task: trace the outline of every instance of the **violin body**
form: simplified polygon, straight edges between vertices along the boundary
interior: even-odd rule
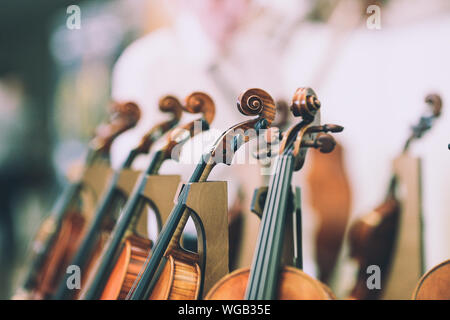
[[[424,275],[423,275],[414,291],[412,298],[414,300],[450,300],[450,260],[447,260],[442,263],[436,266],[429,271]]]
[[[100,298],[102,300],[124,300],[129,292],[143,265],[147,256],[151,253],[152,241],[148,239],[134,235],[131,235],[126,239],[116,264],[108,280]]]
[[[367,277],[366,270],[369,265],[378,265],[382,271],[382,281],[385,281],[388,275],[396,240],[398,225],[400,214],[400,203],[396,198],[391,197],[374,210],[357,220],[352,226],[349,233],[350,247],[350,255],[359,263],[359,269],[357,281],[351,293],[351,299],[378,299],[381,293],[380,290],[368,290],[366,283]]]
[[[179,247],[175,249],[171,249],[165,258],[165,264],[157,282],[155,285],[149,298],[151,300],[195,300],[199,299],[201,284],[201,269],[199,263],[199,258],[198,254],[186,251]]]
[[[54,293],[59,282],[65,272],[65,268],[69,263],[76,251],[83,235],[85,224],[85,219],[79,212],[69,212],[61,224],[61,227],[57,235],[53,246],[49,252],[46,258],[40,273],[37,278],[37,285],[33,295],[33,299],[45,299]]]
[[[296,268],[285,266],[281,272],[278,282],[278,287],[277,300],[331,300],[336,298],[330,289],[319,281],[309,276],[302,271]],[[226,276],[213,287],[207,295],[205,299],[212,300],[242,300],[244,299],[250,272],[250,268],[243,268],[235,271]]]
[[[164,266],[160,276],[148,300],[193,300],[198,299],[200,291],[201,270],[198,262],[199,256],[195,253],[189,252],[181,248],[171,250],[169,254],[165,257]],[[138,236],[132,235],[126,239],[125,243],[114,268],[111,273],[100,299],[103,300],[124,300],[132,288],[132,286],[151,251],[152,241]]]

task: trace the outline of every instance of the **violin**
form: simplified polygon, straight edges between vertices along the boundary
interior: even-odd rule
[[[450,300],[450,260],[447,260],[434,267],[422,276],[417,285],[414,291],[412,298],[414,300]]]
[[[341,247],[345,237],[345,233],[350,215],[351,203],[351,190],[345,168],[343,147],[337,142],[335,149],[329,154],[324,154],[316,150],[311,150],[309,157],[311,165],[307,175],[309,202],[316,213],[319,221],[315,238],[315,254],[318,270],[318,279],[326,284],[330,283],[333,271],[335,269]]]
[[[358,262],[358,270],[357,281],[350,294],[350,299],[377,299],[381,296],[382,290],[369,290],[366,285],[367,275],[366,271],[368,266],[373,265],[379,265],[381,272],[381,286],[384,288],[383,284],[389,273],[394,250],[401,212],[401,206],[396,193],[398,183],[398,179],[394,173],[390,180],[387,193],[384,202],[370,212],[357,219],[352,225],[349,230],[350,252],[350,256]],[[406,141],[402,150],[403,155],[407,153],[412,142],[422,137],[432,126],[435,120],[441,115],[442,103],[440,96],[436,94],[429,94],[424,100],[428,104],[430,113],[422,116],[417,124],[412,127],[412,132]]]
[[[202,118],[172,130],[169,134],[167,143],[162,149],[156,152],[145,171],[140,175],[126,204],[98,260],[100,265],[93,270],[94,274],[92,280],[81,294],[81,298],[87,300],[100,299],[104,300],[123,299],[137,275],[140,266],[151,249],[152,245],[151,241],[135,233],[135,225],[138,215],[141,211],[141,205],[143,200],[142,192],[146,185],[148,176],[157,174],[163,162],[174,157],[173,151],[177,148],[181,150],[182,145],[199,132],[196,127],[196,122],[200,121],[202,130],[208,130],[215,114],[215,108],[213,100],[206,93],[196,92],[187,97],[185,106],[181,106],[183,110],[189,113],[203,113]]]
[[[131,167],[136,157],[140,155],[149,153],[152,146],[158,139],[177,124],[181,117],[183,109],[178,99],[172,96],[165,96],[159,100],[159,111],[172,114],[172,118],[156,125],[147,132],[141,140],[138,146],[132,149],[118,171],[115,171],[109,180],[108,185],[99,202],[95,211],[93,219],[76,253],[70,263],[70,265],[76,265],[87,274],[100,253],[105,241],[104,239],[111,230],[109,226],[114,225],[114,219],[113,214],[122,207],[124,200],[123,196],[118,188],[118,182],[121,171]],[[56,294],[51,298],[59,300],[66,299],[71,299],[79,291],[70,290],[66,284],[67,280],[70,275],[66,274],[65,278],[61,281]]]
[[[15,297],[19,299],[25,298],[40,299],[47,298],[53,293],[66,265],[73,255],[85,229],[85,220],[78,205],[78,201],[83,187],[82,177],[67,186],[52,210],[50,216],[42,225],[33,246],[33,262],[24,284]],[[111,145],[115,138],[123,132],[135,126],[140,117],[140,111],[136,104],[130,102],[126,103],[116,103],[112,106],[112,110],[109,122],[101,125],[96,130],[96,136],[90,141],[88,151],[84,163],[84,170],[95,163],[109,160],[109,153]]]
[[[275,168],[275,172],[270,181],[262,215],[262,219],[258,235],[257,244],[251,267],[236,270],[223,278],[206,294],[206,299],[245,299],[250,300],[297,299],[333,299],[334,295],[324,284],[309,276],[300,269],[290,266],[282,266],[281,262],[284,234],[286,227],[286,218],[291,196],[291,181],[293,172],[302,168],[308,148],[318,148],[321,152],[328,153],[334,149],[335,140],[325,132],[342,132],[343,127],[335,125],[320,125],[320,109],[321,105],[313,90],[309,88],[299,88],[296,92],[292,101],[291,110],[295,116],[301,116],[302,121],[287,131],[281,140],[280,149]]]
[[[190,216],[186,203],[189,193],[189,183],[206,181],[212,169],[219,163],[230,165],[236,151],[245,143],[258,136],[263,129],[267,129],[274,119],[276,110],[274,101],[268,93],[260,89],[248,89],[238,97],[238,110],[245,115],[258,115],[258,117],[235,125],[224,132],[218,139],[209,152],[203,155],[189,181],[179,193],[176,204],[171,212],[167,221],[162,229],[152,252],[147,258],[140,272],[126,298],[130,300],[172,300],[185,299],[190,300],[197,299],[202,296],[203,284],[205,277],[205,267],[204,263],[207,253],[204,248],[205,243],[200,243],[198,252],[194,253],[184,250],[180,244],[180,240],[184,227]]]

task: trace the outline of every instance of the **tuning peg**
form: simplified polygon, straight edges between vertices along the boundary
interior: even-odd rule
[[[307,130],[306,132],[309,133],[313,133],[322,132],[326,133],[329,132],[338,133],[343,131],[345,129],[342,126],[333,124],[324,124],[326,125],[314,126],[310,126]]]
[[[301,147],[311,147],[319,150],[320,152],[325,153],[329,153],[333,151],[335,147],[336,143],[335,139],[330,135],[328,134],[320,134],[315,140],[305,141],[302,142]]]

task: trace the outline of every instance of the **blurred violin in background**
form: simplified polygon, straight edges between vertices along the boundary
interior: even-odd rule
[[[189,113],[202,113],[202,117],[198,120],[192,121],[171,131],[168,136],[168,140],[165,146],[154,154],[147,168],[140,176],[109,238],[107,243],[98,259],[99,263],[98,267],[93,270],[93,278],[82,291],[80,298],[88,300],[97,299],[111,300],[116,299],[124,299],[134,281],[145,258],[150,252],[152,245],[150,240],[137,234],[135,227],[136,218],[141,212],[142,197],[141,193],[146,184],[148,175],[156,175],[164,161],[173,158],[175,149],[181,150],[181,146],[198,133],[195,124],[200,121],[202,130],[208,130],[215,114],[215,106],[213,101],[207,94],[200,92],[195,92],[186,97],[184,106],[176,102],[183,110]]]
[[[385,287],[384,285],[388,278],[395,247],[399,225],[399,221],[401,213],[401,204],[397,196],[398,177],[394,174],[392,174],[384,202],[369,213],[364,215],[356,220],[352,225],[349,231],[350,253],[351,257],[357,261],[358,265],[358,274],[356,283],[350,294],[350,299],[379,299],[384,290],[369,290],[366,283],[367,277],[366,271],[368,266],[373,265],[379,266],[381,273],[381,288]],[[406,154],[412,142],[421,138],[425,133],[431,129],[434,122],[441,114],[442,105],[442,101],[439,95],[431,94],[424,99],[428,106],[427,114],[421,117],[418,123],[412,127],[412,132],[406,141],[402,150],[402,154]]]
[[[122,171],[131,167],[135,159],[140,155],[149,153],[150,149],[157,140],[169,130],[173,128],[179,121],[181,117],[183,108],[177,99],[172,96],[167,96],[160,99],[159,104],[159,111],[172,114],[172,118],[156,125],[147,132],[141,140],[138,146],[132,149],[119,169],[114,172],[109,180],[106,190],[99,201],[92,220],[85,235],[70,264],[78,266],[83,271],[83,274],[88,275],[94,262],[100,253],[108,236],[115,223],[117,212],[119,212],[126,200],[124,196],[118,188],[118,182]],[[65,283],[70,275],[66,274],[65,278],[61,281],[53,299],[66,299],[73,298],[78,291],[70,290]],[[82,287],[85,281],[82,281]]]
[[[67,264],[73,255],[85,230],[86,223],[80,204],[80,196],[83,186],[82,177],[69,184],[65,189],[52,210],[50,216],[43,223],[33,244],[33,256],[31,268],[22,287],[17,292],[14,298],[19,299],[44,299],[53,293],[65,270]],[[98,162],[109,162],[109,153],[111,145],[115,138],[125,131],[135,126],[140,117],[140,111],[136,103],[129,102],[125,103],[115,103],[112,107],[110,119],[107,123],[100,125],[96,130],[96,134],[89,144],[88,152],[84,161],[84,170]]]

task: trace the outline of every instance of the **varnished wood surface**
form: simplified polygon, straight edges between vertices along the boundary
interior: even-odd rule
[[[163,270],[150,296],[149,300],[195,300],[199,298],[201,279],[201,271],[198,263],[199,259],[198,254],[190,253],[180,248],[172,250],[167,256],[167,260]]]
[[[302,271],[298,269],[290,267],[285,267],[280,274],[278,294],[277,299],[282,300],[330,300],[335,298],[330,289],[320,282],[309,276]],[[243,300],[244,298],[250,272],[249,268],[242,268],[231,273],[218,282],[209,292],[204,299],[210,300]]]
[[[421,277],[415,289],[413,294],[412,299],[417,300],[450,300],[450,260],[447,260],[434,267]]]
[[[144,263],[146,258],[151,251],[152,241],[139,236],[131,235],[126,240],[123,248],[107,282],[104,290],[101,296],[100,300],[121,300],[125,299],[140,271]]]
[[[85,220],[82,215],[77,212],[72,212],[67,215],[62,224],[55,242],[48,256],[39,276],[34,296],[35,299],[44,299],[52,295],[64,273],[66,267],[73,256],[77,247],[78,247],[85,225]]]
[[[358,262],[358,271],[356,283],[350,295],[350,299],[364,300],[369,299],[379,299],[383,290],[371,290],[367,288],[367,267],[371,265],[376,265],[380,267],[381,273],[381,288],[383,289],[389,278],[389,272],[391,267],[392,257],[395,252],[396,238],[398,230],[398,224],[400,212],[400,205],[396,198],[389,198],[385,202],[375,209],[354,222],[349,232],[350,248],[350,256]]]

